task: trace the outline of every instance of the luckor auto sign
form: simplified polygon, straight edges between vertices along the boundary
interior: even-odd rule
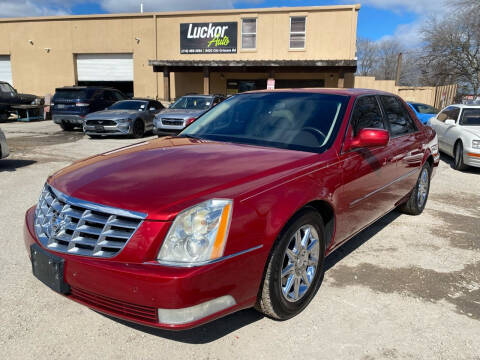
[[[217,22],[213,23],[184,23],[180,24],[180,54],[228,53],[237,53],[237,22]]]

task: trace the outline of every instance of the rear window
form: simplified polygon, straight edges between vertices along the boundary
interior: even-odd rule
[[[54,97],[56,99],[73,100],[78,99],[87,99],[90,97],[91,91],[90,91],[86,89],[57,89],[55,94]]]

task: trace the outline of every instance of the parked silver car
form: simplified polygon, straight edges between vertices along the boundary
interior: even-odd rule
[[[439,150],[447,154],[454,157],[454,168],[458,170],[463,170],[470,166],[480,167],[480,105],[469,105],[460,104],[448,106],[434,117],[429,120],[429,124],[436,130],[439,142]]]
[[[129,135],[135,138],[139,138],[143,137],[145,133],[153,129],[153,119],[164,107],[160,102],[149,99],[134,99],[118,101],[108,108],[104,110],[91,113],[84,118],[83,129],[84,133],[92,137],[96,137],[108,135]]]
[[[221,95],[187,95],[180,98],[169,107],[161,112],[155,117],[153,134],[163,135],[161,134],[170,132],[178,133],[204,113],[225,99],[225,97]]]
[[[5,135],[1,129],[0,130],[0,159],[5,158],[9,155],[9,150]]]

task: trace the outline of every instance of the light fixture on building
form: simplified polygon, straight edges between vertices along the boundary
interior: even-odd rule
[[[48,53],[50,53],[51,49],[52,48],[44,48],[44,50]]]
[[[137,43],[138,45],[141,39],[139,37],[135,37],[135,39]]]
[[[28,40],[28,41],[32,46],[34,44],[33,40]]]

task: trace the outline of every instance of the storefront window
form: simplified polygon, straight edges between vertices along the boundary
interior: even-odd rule
[[[302,16],[302,17],[295,16],[290,18],[290,49],[305,49],[306,31],[306,17]]]
[[[256,45],[257,19],[255,18],[244,18],[246,19],[242,19],[242,48],[245,49],[256,49]]]

